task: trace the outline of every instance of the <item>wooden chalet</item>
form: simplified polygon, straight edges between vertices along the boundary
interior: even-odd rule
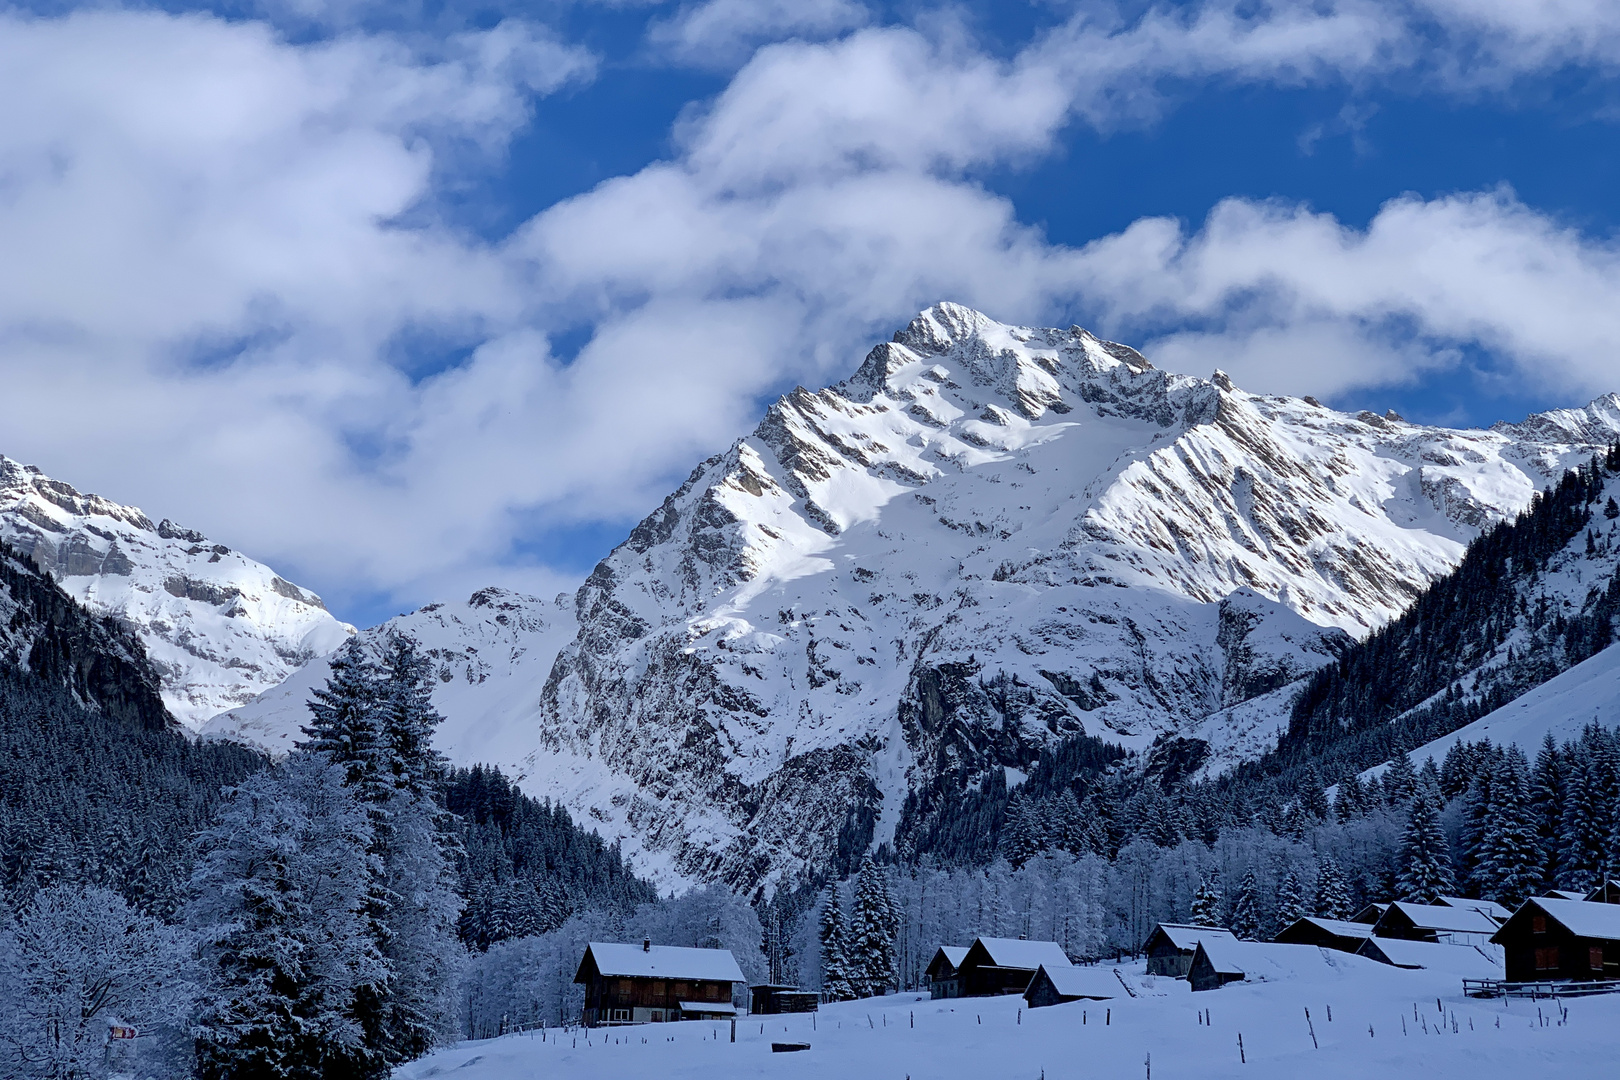
[[[956,998],[962,996],[962,987],[958,969],[969,951],[969,947],[955,946],[940,946],[924,972],[929,981],[931,998],[936,999]]]
[[[1501,926],[1493,918],[1475,909],[1413,903],[1399,901],[1391,904],[1373,927],[1373,936],[1459,945],[1486,945]]]
[[[1303,945],[1246,941],[1229,936],[1204,938],[1199,941],[1187,978],[1193,991],[1213,990],[1234,981],[1254,980],[1261,981],[1291,979],[1301,970],[1326,964],[1326,955],[1321,948]]]
[[[1620,879],[1608,879],[1588,893],[1584,899],[1589,902],[1612,904],[1620,904]]]
[[[1028,1008],[1041,1008],[1083,999],[1106,1000],[1119,995],[1125,988],[1112,969],[1098,966],[1062,966],[1050,968],[1042,964],[1037,970],[1024,994]]]
[[[972,943],[957,969],[963,997],[1021,994],[1026,990],[1037,970],[1044,965],[1053,968],[1071,966],[1067,956],[1056,942],[979,937]]]
[[[814,1012],[819,1009],[819,995],[812,991],[802,991],[796,986],[781,984],[758,984],[750,987],[750,1013],[758,1015],[767,1015]]]
[[[1620,980],[1620,905],[1599,902],[1533,898],[1525,902],[1491,940],[1504,947],[1506,980],[1510,983],[1561,980]]]
[[[745,980],[730,950],[659,946],[643,941],[640,945],[592,942],[588,945],[573,981],[586,987],[582,1024],[592,1026],[735,1017],[734,989]]]
[[[1354,954],[1372,934],[1372,926],[1365,923],[1308,916],[1297,920],[1281,931],[1273,940],[1278,943],[1313,945]]]
[[[1472,979],[1499,979],[1503,968],[1496,947],[1436,943],[1398,938],[1373,936],[1363,941],[1356,955],[1399,968],[1436,970]]]
[[[1147,956],[1147,973],[1182,978],[1188,974],[1199,941],[1205,937],[1217,936],[1236,939],[1229,929],[1182,924],[1159,923],[1144,943],[1142,950]]]

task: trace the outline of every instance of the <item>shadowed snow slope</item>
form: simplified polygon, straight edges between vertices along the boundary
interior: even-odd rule
[[[337,648],[354,629],[330,616],[318,596],[282,579],[264,565],[167,520],[154,525],[140,510],[80,491],[0,455],[0,536],[56,579],[65,592],[97,614],[113,616],[139,636],[161,679],[163,701],[175,718],[194,731],[209,717],[279,684],[311,660]]]
[[[1081,331],[1006,327],[958,305],[938,304],[870,353],[851,379],[823,391],[796,390],[773,405],[754,432],[705,463],[597,567],[575,598],[578,629],[551,661],[535,646],[519,661],[548,671],[527,710],[474,688],[444,709],[451,743],[496,713],[513,749],[527,741],[524,788],[586,815],[655,878],[759,886],[877,838],[907,844],[901,807],[913,795],[913,825],[993,767],[1028,768],[1042,747],[1081,731],[1141,750],[1166,733],[1204,741],[1214,761],[1254,756],[1272,745],[1301,679],[1397,612],[1458,560],[1466,543],[1620,433],[1620,397],[1487,430],[1447,430],[1240,391],[1221,372],[1206,380],[1157,370],[1133,350]]]
[[[1331,953],[1263,982],[1243,982],[1195,995],[1184,981],[1144,977],[1154,988],[1138,997],[1076,1002],[1030,1011],[1019,997],[930,1001],[907,994],[825,1006],[813,1022],[808,1014],[739,1019],[735,1044],[723,1023],[691,1022],[569,1033],[551,1030],[467,1043],[438,1051],[395,1071],[396,1080],[454,1076],[460,1080],[506,1080],[542,1076],[563,1080],[655,1076],[676,1080],[716,1080],[776,1076],[816,1080],[984,1080],[1079,1080],[1096,1077],[1364,1080],[1368,1077],[1423,1077],[1427,1080],[1518,1080],[1537,1075],[1586,1080],[1612,1076],[1620,1039],[1620,995],[1565,1000],[1567,1023],[1553,1024],[1554,1008],[1527,1000],[1487,1002],[1462,997],[1459,977],[1449,973],[1401,970],[1348,954]],[[772,1054],[772,1042],[810,1042],[804,1053]]]

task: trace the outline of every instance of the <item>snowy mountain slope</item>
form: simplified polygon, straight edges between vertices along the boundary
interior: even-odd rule
[[[1283,687],[1393,615],[1458,559],[1465,543],[1620,432],[1620,398],[1488,431],[1452,431],[1238,391],[1222,373],[1207,380],[1159,372],[1133,351],[1083,332],[1006,327],[959,306],[937,305],[872,353],[850,381],[816,393],[799,388],[776,403],[753,434],[702,465],[595,570],[578,594],[579,636],[561,652],[544,690],[529,790],[559,798],[686,876],[755,885],[808,864],[826,865],[869,835],[894,838],[907,795],[919,795],[913,815],[995,766],[1027,765],[1040,746],[1080,730],[1142,749],[1159,733],[1195,734],[1207,717]],[[1276,722],[1250,716],[1242,752],[1263,748]]]
[[[1578,738],[1583,728],[1594,722],[1606,728],[1620,728],[1620,645],[1612,646],[1559,674],[1505,706],[1456,731],[1412,750],[1409,755],[1416,766],[1432,756],[1438,766],[1452,746],[1460,742],[1477,742],[1488,739],[1493,745],[1518,745],[1533,761],[1545,736],[1550,734],[1559,744]]]
[[[565,594],[548,601],[496,588],[485,588],[463,602],[430,605],[360,633],[361,640],[379,648],[391,632],[412,636],[436,665],[438,677],[433,694],[434,705],[450,720],[439,732],[438,747],[456,764],[497,764],[515,780],[523,780],[534,745],[534,711],[555,655],[577,632],[572,600]],[[239,707],[211,718],[201,730],[205,738],[224,738],[255,745],[279,755],[300,740],[311,693],[326,682],[331,670],[324,657],[310,662],[282,683]]]
[[[281,578],[264,565],[167,520],[154,524],[140,510],[80,491],[0,455],[0,537],[53,576],[68,594],[97,614],[114,616],[138,635],[161,678],[164,703],[175,718],[194,731],[211,715],[242,703],[284,680],[307,662],[336,648],[353,629],[331,617],[317,596]]]

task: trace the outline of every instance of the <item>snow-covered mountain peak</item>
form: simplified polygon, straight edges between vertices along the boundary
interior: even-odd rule
[[[95,612],[116,617],[140,636],[162,680],[164,702],[176,719],[195,731],[211,715],[242,703],[282,681],[312,659],[336,648],[354,629],[334,619],[317,595],[280,577],[263,564],[166,519],[154,524],[141,510],[92,494],[85,494],[31,466],[0,456],[0,537],[53,576],[68,593]]]

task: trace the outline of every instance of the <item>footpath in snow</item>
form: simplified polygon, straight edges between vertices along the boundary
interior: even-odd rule
[[[1183,980],[1152,979],[1131,968],[1141,995],[1028,1010],[1021,997],[935,1001],[909,994],[824,1006],[820,1014],[739,1018],[735,1045],[726,1022],[691,1022],[581,1031],[529,1032],[449,1047],[397,1070],[396,1080],[454,1077],[458,1080],[604,1080],[653,1075],[668,1080],[785,1077],[807,1080],[1022,1080],[1088,1078],[1248,1078],[1497,1080],[1614,1078],[1620,1058],[1620,994],[1552,1002],[1475,1000],[1463,996],[1457,976],[1429,971],[1396,969],[1348,954],[1328,953],[1328,963],[1270,982],[1240,983],[1195,995]],[[810,1042],[808,1052],[772,1053],[771,1042]]]

